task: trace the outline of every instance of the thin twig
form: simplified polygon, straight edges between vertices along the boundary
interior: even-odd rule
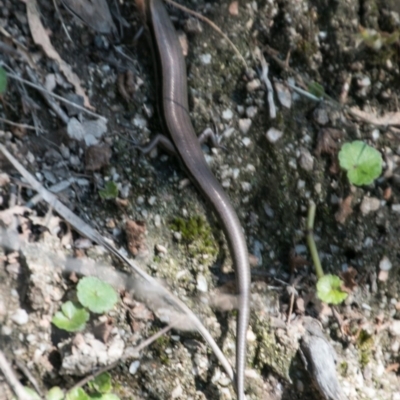
[[[31,396],[26,392],[24,388],[21,384],[16,377],[14,373],[3,352],[0,349],[0,369],[10,387],[19,400],[33,400]]]
[[[60,11],[58,7],[57,2],[56,0],[53,0],[53,4],[55,8],[56,12],[60,18],[61,24],[65,33],[67,37],[70,42],[73,42],[65,25],[64,20]]]
[[[25,124],[16,123],[9,120],[5,119],[1,117],[0,118],[0,122],[2,122],[12,126],[18,127],[22,129],[35,130],[37,129],[34,126]],[[40,129],[41,131],[45,132],[44,130]]]
[[[108,119],[103,116],[93,112],[83,107],[64,98],[54,93],[50,92],[46,89],[41,87],[26,80],[16,75],[12,74],[7,74],[7,77],[16,80],[36,89],[37,90],[45,93],[57,99],[86,113],[94,117],[104,119],[106,122],[107,120]]]
[[[244,58],[241,54],[239,50],[237,48],[225,33],[213,22],[209,19],[200,14],[181,5],[172,0],[165,0],[166,2],[179,9],[191,15],[192,15],[208,24],[224,38],[229,44],[240,59],[244,65],[247,70],[248,66]]]
[[[27,378],[31,383],[37,393],[42,397],[44,397],[43,393],[37,381],[29,370],[21,361],[15,360],[15,363],[17,366]]]

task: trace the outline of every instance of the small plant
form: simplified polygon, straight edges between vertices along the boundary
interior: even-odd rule
[[[118,300],[118,295],[111,285],[108,284],[95,277],[84,277],[79,282],[77,286],[77,296],[81,304],[86,307],[91,311],[99,314],[107,312],[112,309]]]
[[[89,318],[89,312],[79,304],[75,304],[69,301],[61,305],[61,311],[59,311],[53,316],[52,323],[60,329],[65,330],[69,332],[73,332],[82,331],[85,327],[85,325]]]
[[[341,289],[343,283],[339,277],[335,275],[325,275],[317,281],[317,295],[319,299],[328,304],[332,304],[336,305],[342,303],[346,299],[348,294]]]
[[[118,195],[118,187],[116,183],[112,181],[109,181],[105,183],[105,185],[104,189],[99,190],[99,194],[102,199],[105,200],[110,200],[115,199]]]
[[[372,147],[361,141],[356,141],[349,143],[345,143],[342,147],[339,153],[339,161],[341,168],[347,171],[347,176],[350,182],[351,183],[358,186],[367,185],[371,184],[374,180],[378,178],[382,172],[382,158],[381,153]]]
[[[5,68],[0,67],[0,96],[4,94],[6,92],[7,86],[7,75],[5,70],[3,69]]]
[[[317,297],[321,300],[329,304],[339,304],[347,298],[348,294],[342,290],[342,282],[338,276],[334,275],[326,275],[324,274],[318,252],[313,235],[314,222],[315,220],[316,206],[314,202],[311,202],[309,207],[307,221],[307,241],[315,269],[318,280],[317,283]]]
[[[52,319],[52,323],[61,329],[71,332],[75,332],[82,331],[85,327],[86,323],[89,319],[90,315],[87,309],[94,313],[105,313],[112,309],[118,300],[118,294],[112,287],[112,286],[94,277],[84,277],[79,282],[77,286],[77,296],[80,304],[75,304],[69,301],[61,305],[61,311],[57,312]]]
[[[110,393],[112,389],[112,382],[110,374],[104,373],[95,378],[94,380],[88,382],[89,389],[89,393],[80,387],[72,389],[65,394],[63,390],[58,387],[54,387],[49,390],[45,396],[45,400],[121,400],[117,395]],[[30,396],[32,400],[41,400],[41,397],[31,388],[24,386],[25,392]],[[17,400],[14,397],[13,400]]]

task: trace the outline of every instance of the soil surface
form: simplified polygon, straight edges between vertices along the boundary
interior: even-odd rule
[[[400,167],[400,113],[399,108],[400,4],[397,0],[329,1],[258,0],[241,2],[180,0],[183,5],[213,21],[234,43],[247,65],[224,38],[209,25],[171,6],[167,7],[186,53],[191,121],[198,134],[210,127],[219,138],[220,147],[203,146],[207,162],[233,202],[246,236],[252,269],[252,312],[249,330],[246,381],[247,399],[400,399],[399,359],[400,335]],[[234,364],[236,321],[234,307],[235,279],[227,244],[213,212],[188,179],[178,160],[160,150],[144,156],[136,147],[162,132],[158,114],[155,72],[149,43],[141,32],[143,22],[133,1],[110,5],[113,24],[101,6],[86,24],[61,5],[56,10],[52,1],[39,0],[36,13],[23,1],[0,0],[2,63],[9,76],[1,104],[0,141],[43,186],[54,191],[60,201],[184,301],[199,316],[230,361]],[[51,319],[67,300],[76,300],[77,274],[65,271],[66,256],[93,261],[106,268],[131,272],[100,247],[82,237],[41,200],[14,168],[1,158],[0,200],[1,242],[4,248],[0,258],[0,346],[23,384],[41,391],[42,397],[55,385],[66,391],[84,377],[113,362],[111,391],[123,399],[235,399],[231,382],[200,335],[186,327],[170,331],[132,357],[123,358],[123,354],[164,327],[165,323],[146,301],[133,296],[129,286],[119,290],[121,301],[109,313],[93,315],[82,332],[71,334],[55,327]],[[344,143],[360,140],[379,151],[383,159],[383,172],[368,185],[353,186],[339,164],[338,153]],[[343,279],[349,296],[338,306],[328,306],[316,296],[317,277],[307,245],[307,232],[313,234],[325,274],[335,274]],[[53,99],[62,111],[51,109],[40,91],[11,77],[17,75],[71,101],[83,104],[82,98],[76,95],[76,81],[81,85],[95,113],[106,118],[107,122]],[[318,320],[329,354],[320,367],[308,357],[317,351],[309,343],[308,317]],[[67,79],[63,66],[38,44],[50,39],[56,53],[78,76],[74,85]],[[331,393],[321,381],[318,370],[329,370],[329,356],[336,352],[331,381],[337,384]],[[263,59],[267,64],[276,116],[272,112],[263,74]],[[317,205],[313,232],[305,230],[310,203]],[[0,391],[10,392],[0,374]],[[37,27],[37,16],[45,30]]]

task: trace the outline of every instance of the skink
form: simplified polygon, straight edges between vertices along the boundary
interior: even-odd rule
[[[240,222],[235,211],[222,187],[209,168],[204,156],[190,119],[188,101],[186,66],[177,34],[161,0],[140,0],[142,11],[145,15],[149,32],[152,40],[157,72],[160,84],[159,91],[161,93],[160,112],[164,127],[172,140],[174,149],[184,166],[191,179],[201,192],[204,197],[210,202],[226,236],[236,273],[236,283],[238,292],[238,307],[236,349],[236,385],[237,399],[244,400],[244,375],[246,356],[246,335],[249,319],[250,271],[249,267],[247,246]]]

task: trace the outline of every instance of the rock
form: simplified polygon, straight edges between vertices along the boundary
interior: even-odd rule
[[[239,129],[241,133],[246,134],[249,130],[251,126],[252,122],[250,119],[246,118],[239,120]]]
[[[27,310],[21,309],[17,309],[11,317],[12,321],[19,325],[25,325],[29,320],[29,316],[26,311]]]
[[[275,128],[271,128],[267,131],[266,135],[267,139],[270,143],[275,143],[283,136],[283,132]]]
[[[362,201],[360,208],[361,211],[363,215],[367,215],[368,214],[372,211],[375,211],[379,209],[380,205],[380,201],[378,198],[365,196]]]
[[[381,260],[379,264],[379,266],[380,270],[384,271],[388,271],[391,270],[392,266],[392,264],[388,257],[384,256]]]

